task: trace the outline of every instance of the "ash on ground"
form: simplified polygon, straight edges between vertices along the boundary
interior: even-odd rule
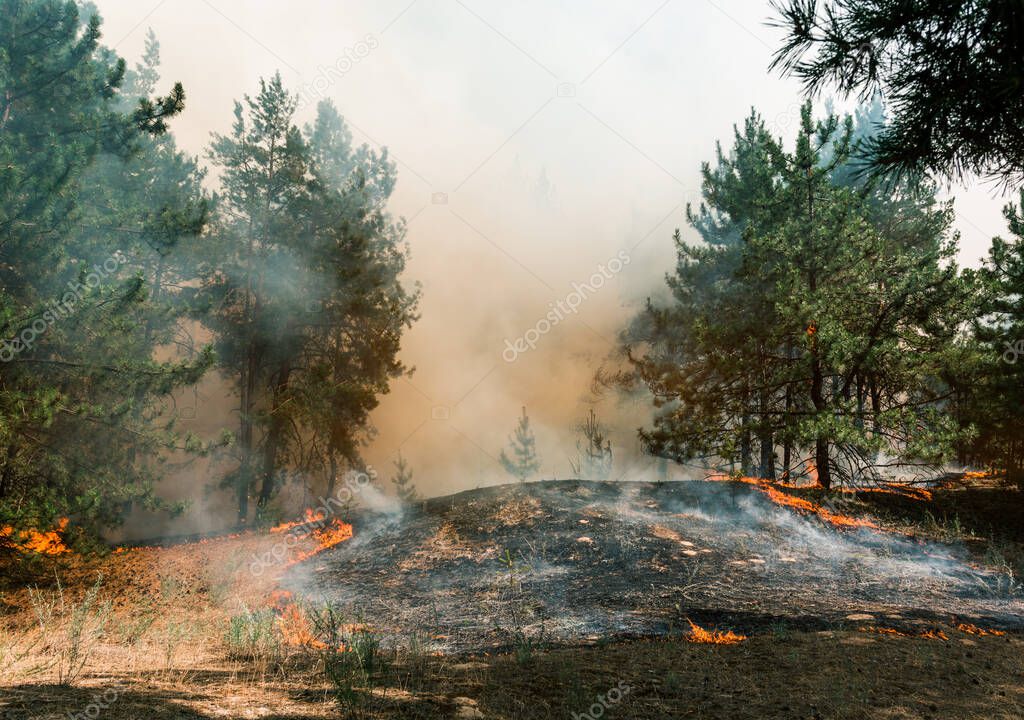
[[[1020,590],[1011,578],[970,564],[964,550],[870,529],[841,530],[774,504],[754,487],[740,483],[694,482],[667,483],[554,481],[480,489],[434,500],[410,509],[402,516],[368,515],[354,519],[354,538],[292,569],[284,585],[316,602],[332,602],[354,621],[368,623],[393,642],[404,643],[416,637],[425,647],[446,652],[471,652],[543,643],[587,643],[615,637],[647,636],[684,631],[690,621],[749,633],[781,625],[804,629],[882,626],[913,632],[964,622],[999,629],[1024,629]]]

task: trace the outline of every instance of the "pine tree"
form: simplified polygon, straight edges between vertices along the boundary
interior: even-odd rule
[[[418,499],[418,494],[413,481],[413,473],[403,456],[400,454],[394,463],[395,469],[395,474],[392,480],[396,490],[397,497],[402,501],[406,503],[415,503]]]
[[[1024,214],[1024,191],[1020,191],[1020,205],[1008,204],[1004,210],[1011,239],[997,238],[993,240],[988,257],[978,273],[983,295],[979,317],[975,323],[976,353],[964,353],[957,367],[957,382],[959,393],[957,408],[959,418],[975,432],[962,445],[962,461],[995,468],[1005,472],[1007,480],[1024,489]]]
[[[624,335],[626,356],[632,359],[636,379],[652,391],[657,414],[654,427],[640,432],[648,451],[680,460],[698,457],[720,457],[746,475],[754,474],[754,437],[761,444],[758,473],[768,478],[774,474],[775,440],[786,443],[785,468],[790,466],[788,432],[778,407],[786,390],[770,386],[771,364],[777,362],[772,329],[775,323],[769,287],[740,272],[745,260],[745,235],[775,222],[783,210],[776,201],[783,160],[782,147],[771,137],[758,113],[752,112],[741,128],[734,128],[734,143],[728,155],[717,145],[715,166],[705,163],[702,168],[704,201],[699,208],[687,208],[687,217],[702,242],[686,243],[677,229],[674,236],[678,257],[675,272],[667,278],[674,302],[662,308],[649,302]]]
[[[1014,184],[1024,178],[1024,139],[1020,131],[1023,114],[1020,83],[1024,73],[1024,4],[1016,1],[974,0],[772,0],[787,35],[772,64],[802,79],[810,96],[832,84],[843,94],[866,98],[881,89],[895,110],[892,121],[866,148],[866,157],[879,172],[896,171],[913,175],[928,172],[959,178],[968,173],[988,174]]]
[[[260,83],[260,93],[236,104],[232,134],[214,137],[210,156],[222,170],[221,205],[204,281],[205,321],[215,332],[223,368],[234,376],[241,406],[236,469],[223,480],[235,488],[240,521],[248,517],[248,496],[255,491],[259,508],[265,507],[290,469],[325,476],[328,494],[342,464],[359,465],[359,446],[368,431],[368,416],[391,379],[407,371],[397,358],[402,331],[414,321],[419,290],[409,292],[398,279],[405,265],[404,226],[391,220],[385,205],[395,183],[395,168],[386,155],[351,147],[350,134],[331,103],[320,103],[316,124],[302,132],[293,123],[297,99],[284,88],[279,75]]]
[[[613,461],[611,443],[599,421],[594,410],[590,410],[588,416],[577,426],[577,430],[581,437],[577,441],[577,459],[570,462],[573,473],[578,477],[589,480],[604,481],[610,477]]]
[[[540,461],[536,453],[536,442],[525,407],[513,433],[510,437],[509,453],[502,449],[499,459],[505,471],[521,482],[524,482],[537,473],[540,467]]]
[[[73,515],[80,526],[118,523],[127,502],[138,502],[150,508],[166,507],[155,491],[160,466],[152,461],[171,448],[195,449],[195,439],[179,437],[167,412],[175,389],[195,383],[212,361],[208,351],[162,363],[153,359],[161,336],[143,331],[155,314],[142,265],[144,243],[158,235],[172,244],[201,230],[204,220],[200,211],[187,225],[170,219],[191,214],[189,205],[202,203],[194,186],[160,202],[140,190],[123,199],[95,187],[100,165],[134,164],[168,128],[168,120],[183,109],[183,90],[177,84],[165,98],[152,97],[153,86],[127,96],[125,62],[99,43],[101,23],[97,14],[82,14],[75,3],[50,0],[0,0],[0,78],[4,78],[0,99],[0,333],[3,362],[0,366],[0,510],[8,521],[45,524],[57,515]]]
[[[781,371],[781,380],[806,390],[802,416],[793,419],[797,440],[813,448],[813,463],[822,487],[830,488],[834,477],[843,482],[877,478],[879,460],[898,469],[937,465],[949,459],[959,430],[945,409],[951,390],[943,379],[962,328],[972,312],[971,291],[955,264],[956,236],[949,233],[952,217],[949,206],[935,209],[934,189],[916,185],[891,187],[879,198],[836,185],[834,171],[848,161],[853,128],[850,118],[843,126],[835,116],[814,124],[809,103],[804,108],[795,152],[787,157],[781,197],[789,216],[773,230],[749,236],[749,269],[760,280],[769,280],[776,298],[778,345],[796,350]]]
[[[388,381],[408,372],[398,358],[403,331],[415,322],[420,287],[407,288],[400,280],[407,261],[404,223],[395,221],[387,211],[387,202],[395,186],[396,168],[385,150],[380,153],[351,145],[351,133],[331,102],[321,102],[315,123],[304,130],[313,161],[315,201],[310,208],[312,223],[319,229],[305,250],[306,271],[320,290],[306,308],[307,326],[301,372],[294,383],[293,408],[314,438],[306,463],[307,468],[320,467],[330,480],[340,462],[353,466],[360,464],[359,449],[369,433],[369,414],[378,404],[380,396],[388,391]]]
[[[795,152],[787,153],[753,121],[737,139],[730,157],[719,156],[718,172],[705,172],[705,208],[689,217],[707,242],[693,247],[678,239],[679,263],[669,282],[674,302],[666,307],[649,306],[627,334],[626,350],[639,380],[651,390],[658,410],[653,427],[640,433],[651,453],[683,460],[702,458],[740,464],[744,474],[752,467],[752,436],[761,440],[760,474],[771,478],[781,441],[784,473],[816,474],[822,485],[878,477],[881,464],[915,468],[948,460],[963,430],[949,415],[954,391],[950,369],[963,348],[962,330],[974,307],[972,283],[954,264],[956,236],[950,234],[951,208],[936,202],[934,186],[917,178],[882,187],[857,178],[848,165],[855,127],[834,117],[813,123],[809,104],[804,107]]]

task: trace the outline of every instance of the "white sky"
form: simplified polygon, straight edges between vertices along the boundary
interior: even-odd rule
[[[800,100],[797,83],[767,72],[779,34],[764,24],[772,12],[766,0],[525,0],[514,3],[491,0],[96,0],[105,21],[104,39],[132,63],[141,55],[146,28],[153,27],[162,45],[164,86],[181,80],[187,92],[187,111],[172,125],[180,145],[196,155],[205,151],[211,131],[228,132],[234,99],[255,91],[257,79],[278,71],[295,92],[311,86],[368,35],[377,47],[326,87],[360,142],[386,145],[399,162],[399,183],[391,208],[408,219],[413,258],[408,278],[424,282],[423,318],[406,340],[405,358],[419,369],[411,382],[399,381],[375,417],[382,430],[368,457],[385,471],[399,447],[434,493],[495,481],[495,458],[524,403],[537,423],[546,475],[565,475],[571,450],[563,433],[584,412],[587,381],[636,299],[652,291],[672,264],[671,230],[684,224],[683,207],[698,196],[699,164],[712,158],[716,139],[731,145],[731,128],[756,107],[780,135],[792,136]],[[635,261],[591,302],[540,342],[547,345],[509,365],[500,359],[505,339],[519,337],[598,266],[624,248]],[[988,187],[954,188],[966,264],[985,254],[991,236],[1004,232],[1000,199]],[[438,458],[454,458],[473,475],[456,479]],[[629,444],[639,421],[620,428],[620,444]],[[433,193],[448,193],[448,204],[432,204]],[[555,187],[550,195],[540,191],[542,175]]]

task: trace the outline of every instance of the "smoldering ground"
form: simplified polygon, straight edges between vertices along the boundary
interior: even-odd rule
[[[392,643],[417,633],[431,635],[435,648],[452,651],[507,647],[529,637],[532,642],[585,642],[599,637],[646,635],[683,631],[689,619],[753,633],[777,624],[808,628],[882,626],[913,634],[965,622],[988,627],[1020,627],[1021,589],[1010,577],[971,566],[962,548],[942,546],[871,529],[840,530],[771,503],[760,491],[746,484],[695,482],[665,483],[599,483],[564,481],[484,489],[432,500],[398,521],[373,514],[354,520],[355,539],[317,556],[316,562],[291,569],[284,586],[316,602],[332,602],[347,618],[388,617]]]

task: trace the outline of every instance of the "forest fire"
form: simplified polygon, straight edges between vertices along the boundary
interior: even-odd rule
[[[362,542],[338,545],[298,572],[285,573],[281,586],[316,601],[333,604],[348,618],[387,616],[391,621],[384,632],[398,637],[428,625],[433,630],[430,650],[453,652],[506,648],[513,631],[573,642],[595,634],[655,634],[662,631],[656,618],[675,609],[680,586],[689,612],[707,611],[707,617],[737,617],[748,612],[753,597],[760,612],[784,617],[811,616],[839,623],[846,615],[865,613],[881,618],[894,614],[944,629],[985,617],[1002,630],[1018,606],[1015,598],[992,594],[979,597],[978,587],[998,588],[999,577],[897,534],[882,532],[834,532],[832,528],[865,527],[867,523],[753,479],[727,490],[724,483],[689,482],[658,484],[569,481],[534,483],[469,491],[431,504],[400,522],[366,533]],[[693,642],[739,643],[737,632],[756,631],[758,622],[735,627],[703,625],[694,615]],[[505,550],[515,559],[515,599],[538,613],[526,623],[502,602],[510,591]],[[537,537],[544,537],[546,556],[538,553]],[[579,541],[585,526],[587,542]]]
[[[322,511],[318,512],[308,507],[300,520],[282,522],[269,530],[271,534],[291,533],[296,535],[313,539],[316,544],[313,548],[296,553],[287,565],[294,565],[351,538],[353,534],[353,527],[337,518],[328,520],[327,514]]]
[[[286,532],[294,528],[316,523],[321,523],[325,520],[325,516],[321,513],[317,513],[312,508],[308,508],[304,511],[303,518],[293,521],[285,521],[271,528],[270,532],[275,534]]]
[[[908,499],[926,502],[933,499],[933,493],[929,490],[922,488],[906,485],[900,485],[892,483],[886,483],[877,487],[861,488],[855,492],[860,493],[887,494],[900,496]]]
[[[63,518],[58,521],[55,529],[42,532],[33,529],[25,530],[16,530],[10,526],[0,527],[0,541],[10,542],[19,552],[51,556],[63,555],[71,552],[61,537],[69,522],[68,518]]]
[[[687,640],[692,643],[699,644],[706,644],[729,645],[738,644],[746,640],[747,636],[737,634],[731,631],[722,632],[716,630],[708,631],[688,619],[691,629],[691,633],[687,636]]]
[[[353,537],[353,529],[351,525],[338,519],[333,519],[322,527],[316,527],[308,535],[317,543],[314,548],[300,552],[294,556],[290,564],[295,564],[303,561],[317,554],[333,547]]]
[[[958,630],[964,633],[981,637],[992,636],[1001,637],[1006,635],[1006,631],[996,630],[987,630],[969,623],[960,623],[956,626]]]
[[[792,509],[802,514],[814,515],[837,528],[848,529],[866,528],[871,529],[878,529],[878,525],[870,520],[857,518],[837,512],[823,505],[817,504],[809,500],[791,495],[780,490],[769,480],[751,477],[741,477],[739,481],[756,487],[768,497],[774,504]],[[724,476],[711,476],[710,480],[724,481],[732,479]]]
[[[277,613],[277,623],[283,642],[288,646],[322,649],[327,646],[316,638],[314,630],[305,612],[294,600],[294,596],[292,592],[285,590],[277,590],[270,595],[271,604]]]
[[[284,644],[293,647],[303,647],[318,650],[328,649],[329,645],[318,637],[317,628],[305,606],[297,602],[293,593],[286,590],[275,590],[270,597],[271,605],[277,615],[277,625]],[[326,630],[332,638],[336,635],[346,637],[369,630],[369,626],[364,623],[339,623]],[[338,641],[335,650],[346,651],[347,647],[344,642]]]
[[[901,631],[894,628],[874,626],[860,627],[859,632],[871,633],[890,636],[941,640],[945,641],[949,639],[945,632],[938,630],[925,630],[914,633]]]

